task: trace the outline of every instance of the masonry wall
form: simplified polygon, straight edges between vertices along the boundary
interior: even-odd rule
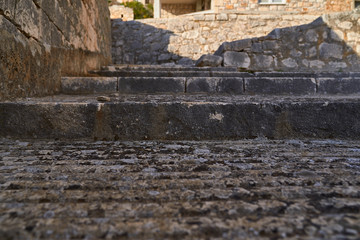
[[[215,10],[218,11],[230,10],[241,11],[265,12],[272,11],[280,11],[289,12],[319,14],[334,12],[349,11],[353,9],[353,0],[286,0],[286,4],[263,4],[259,3],[259,0],[212,0],[215,1]]]
[[[91,0],[1,0],[0,5],[0,100],[12,99],[19,97],[42,96],[59,92],[61,75],[77,75],[86,74],[89,69],[96,69],[111,62],[111,54],[110,50],[111,40],[111,34],[109,13],[107,1]]]
[[[294,26],[309,23],[316,19],[318,15],[274,14],[256,14],[248,15],[232,13],[226,13],[214,14],[210,13],[190,16],[185,16],[169,19],[148,19],[137,21],[124,22],[116,20],[112,20],[113,36],[113,46],[112,51],[114,63],[121,64],[158,64],[167,63],[190,64],[204,54],[214,53],[223,42],[255,37],[265,36],[276,28]]]
[[[196,11],[196,4],[162,4],[161,7],[161,17],[164,18],[169,18],[184,14],[191,13]]]
[[[223,66],[235,66],[247,70],[260,71],[258,70],[273,71],[308,71],[315,72],[319,71],[334,72],[351,71],[360,72],[360,10],[352,12],[324,15],[313,22],[309,24],[286,28],[280,28],[276,29],[269,35],[258,38],[245,39],[232,42],[225,42],[221,46],[214,55],[223,56]]]
[[[130,21],[134,20],[134,12],[132,8],[126,7],[123,5],[113,5],[109,7],[110,13],[110,18],[113,19],[119,19],[119,18],[123,20],[124,21]]]

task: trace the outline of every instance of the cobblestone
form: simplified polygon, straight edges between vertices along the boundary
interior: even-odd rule
[[[124,238],[185,239],[193,238],[202,239],[216,238],[227,239],[358,239],[360,230],[360,141],[326,140],[272,140],[262,139],[235,141],[170,141],[106,142],[17,140],[1,139],[0,144],[0,235],[2,239],[114,239]]]

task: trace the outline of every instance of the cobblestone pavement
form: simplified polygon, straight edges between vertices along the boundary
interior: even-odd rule
[[[261,139],[238,141],[180,142],[93,142],[75,141],[71,142],[51,141],[18,141],[3,138],[0,142],[0,239],[116,239],[124,238],[143,239],[279,239],[360,239],[360,141],[316,140],[292,140],[276,141]]]

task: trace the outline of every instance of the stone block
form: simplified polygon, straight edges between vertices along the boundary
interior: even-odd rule
[[[300,77],[292,78],[288,78],[284,77],[280,78],[254,77],[256,78],[244,78],[245,84],[245,94],[273,94],[277,95],[288,94],[298,94],[296,95],[305,94],[316,94],[316,83],[314,78]]]
[[[223,46],[224,51],[233,51],[238,52],[242,51],[247,48],[250,48],[252,44],[252,40],[250,39],[242,39],[244,40],[240,40],[231,42],[226,42],[222,44]]]
[[[262,44],[260,43],[253,43],[251,46],[251,52],[258,53],[263,52]]]
[[[360,77],[356,77],[350,78],[352,77],[342,78],[335,78],[329,77],[327,78],[319,78],[317,79],[318,83],[318,93],[323,94],[360,94]]]
[[[170,78],[166,77],[119,77],[118,84],[118,91],[121,93],[166,93],[166,92],[173,93],[185,93],[185,78],[181,77],[174,77]]]
[[[307,31],[305,36],[307,41],[310,42],[317,42],[319,37],[319,36],[315,29],[311,29]]]
[[[186,82],[186,92],[189,93],[199,93],[203,92],[206,93],[216,93],[217,91],[217,87],[218,83],[220,80],[220,78],[216,78],[208,77],[206,78],[188,78]]]
[[[240,52],[228,51],[224,53],[224,66],[233,66],[241,68],[245,68],[245,69],[249,68],[250,64],[250,58],[247,53],[244,52]]]
[[[341,28],[347,30],[351,29],[353,27],[353,23],[349,21],[342,21],[344,22],[340,22],[338,25],[340,29]]]
[[[61,92],[65,94],[82,94],[99,93],[103,93],[116,92],[117,90],[117,78],[115,77],[63,77],[61,80]]]
[[[274,62],[274,58],[272,56],[260,54],[257,54],[252,57],[253,59],[253,64],[251,67],[252,69],[257,70],[271,70],[273,67]]]
[[[211,14],[209,15],[205,15],[205,21],[215,21],[215,14]]]
[[[309,48],[308,47],[306,51],[307,53],[307,57],[312,58],[317,56],[317,50],[315,46],[313,47]]]
[[[205,19],[205,15],[201,14],[196,14],[198,15],[194,15],[193,18],[195,21],[204,21]]]
[[[341,45],[332,43],[327,43],[323,42],[325,43],[320,44],[319,48],[320,54],[320,58],[323,59],[329,59],[333,58],[338,59],[342,59],[343,57],[343,48]]]
[[[224,93],[234,95],[244,94],[244,82],[243,78],[239,77],[222,77],[218,83],[217,90],[218,93]]]
[[[228,19],[228,14],[224,13],[221,13],[216,15],[216,19],[219,21],[227,21]]]
[[[287,68],[293,68],[291,69],[298,67],[298,65],[295,59],[289,58],[282,60],[282,64]]]
[[[323,61],[317,60],[312,60],[314,61],[309,61],[309,65],[310,69],[319,70],[324,68],[325,67],[325,63]]]
[[[270,50],[272,51],[278,49],[280,47],[277,41],[269,40],[267,40],[262,43],[263,50]]]
[[[217,67],[222,65],[223,59],[221,56],[211,55],[203,55],[196,61],[195,66],[200,67],[208,66],[211,67]]]
[[[343,70],[348,68],[348,66],[346,62],[340,61],[332,61],[328,63],[329,67],[332,71],[343,71]]]

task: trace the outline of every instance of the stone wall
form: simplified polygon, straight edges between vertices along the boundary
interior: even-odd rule
[[[110,18],[113,19],[121,19],[124,21],[129,21],[134,20],[134,12],[132,8],[126,7],[123,5],[113,5],[109,7],[110,13]]]
[[[169,18],[184,14],[191,13],[196,11],[196,4],[162,4],[161,7],[161,18]]]
[[[253,11],[257,12],[276,11],[293,12],[302,13],[306,13],[319,14],[320,15],[324,13],[345,11],[349,11],[353,9],[353,0],[286,0],[286,3],[282,4],[263,4],[259,3],[259,0],[215,0],[215,10],[220,11],[228,10],[243,11]]]
[[[89,0],[55,0],[51,1],[43,0],[0,0],[0,100],[12,99],[18,97],[39,96],[56,93],[60,87],[60,75],[73,75],[86,74],[87,70],[94,69],[111,62],[111,55],[110,48],[111,42],[110,21],[107,1]]]
[[[338,72],[345,71],[360,71],[360,10],[352,12],[325,15],[310,24],[288,28],[276,29],[267,36],[258,38],[245,39],[232,42],[224,42],[214,55],[223,56],[223,66],[235,66],[247,70],[252,70],[256,71],[260,70],[271,71],[277,70],[284,71],[309,71],[313,72],[320,71]]]
[[[276,28],[294,26],[309,23],[316,19],[318,15],[275,14],[258,14],[248,15],[232,13],[222,13],[218,14],[210,13],[205,14],[197,14],[184,16],[168,19],[149,19],[134,21],[124,22],[117,20],[112,20],[112,30],[113,46],[112,51],[114,63],[121,64],[152,64],[171,63],[190,64],[204,54],[214,53],[223,42],[255,37],[265,36]]]

